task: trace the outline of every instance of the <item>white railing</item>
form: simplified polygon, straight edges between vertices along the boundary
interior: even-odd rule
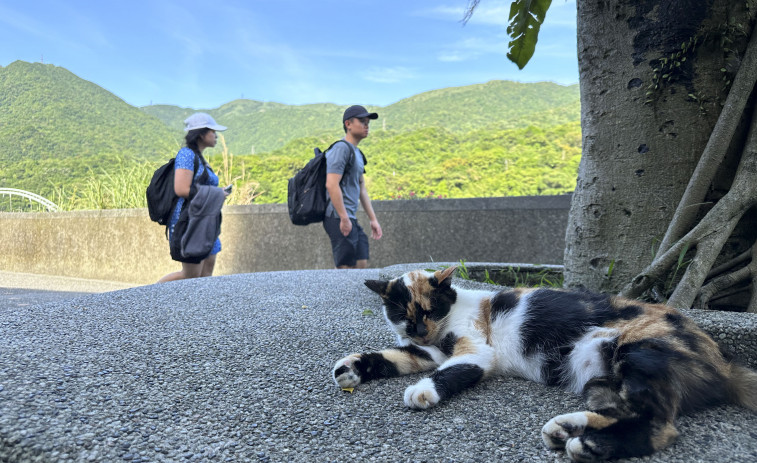
[[[0,187],[0,195],[9,197],[9,204],[11,204],[11,211],[12,209],[12,205],[11,201],[14,195],[15,196],[21,197],[29,200],[31,206],[32,201],[41,205],[49,211],[54,212],[59,210],[59,207],[51,201],[37,194],[23,190],[11,188],[4,188]]]

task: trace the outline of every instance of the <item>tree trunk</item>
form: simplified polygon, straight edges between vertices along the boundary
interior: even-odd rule
[[[642,0],[578,0],[578,46],[582,115],[583,152],[566,235],[565,266],[565,285],[617,293],[652,261],[714,128],[727,93],[727,85],[736,52],[724,52],[725,45],[701,32],[728,25],[729,16],[746,14],[727,0]],[[736,142],[730,156],[737,158],[721,168],[734,169],[741,151]],[[730,48],[745,47],[743,42]]]

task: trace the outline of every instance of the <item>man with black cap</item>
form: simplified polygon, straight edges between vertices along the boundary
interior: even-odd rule
[[[364,167],[367,162],[364,156],[357,146],[361,140],[367,137],[369,132],[369,122],[378,118],[377,113],[368,112],[363,106],[355,105],[346,109],[343,115],[343,127],[345,132],[344,143],[335,143],[331,149],[326,152],[327,168],[327,176],[326,185],[329,202],[323,222],[323,226],[331,240],[333,257],[336,268],[364,268],[368,267],[369,251],[368,237],[358,223],[356,217],[359,201],[369,218],[372,239],[382,238],[382,230],[373,210],[364,179]]]

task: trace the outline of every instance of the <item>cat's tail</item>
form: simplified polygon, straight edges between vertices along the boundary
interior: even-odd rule
[[[735,364],[731,364],[730,384],[731,394],[733,402],[751,410],[757,412],[757,372],[741,365]]]

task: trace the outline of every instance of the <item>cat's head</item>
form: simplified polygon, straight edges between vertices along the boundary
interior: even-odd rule
[[[434,273],[418,270],[407,273],[400,277],[389,281],[383,280],[366,280],[365,285],[380,296],[383,301],[384,316],[395,331],[403,338],[409,339],[420,345],[431,345],[438,341],[442,333],[446,317],[457,298],[457,293],[451,286],[452,275],[457,267],[451,267]]]

